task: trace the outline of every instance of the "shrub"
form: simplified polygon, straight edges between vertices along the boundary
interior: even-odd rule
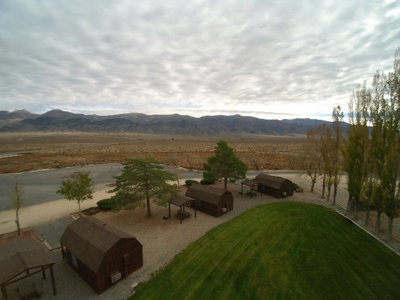
[[[83,214],[86,215],[91,216],[96,214],[100,212],[102,210],[98,207],[90,207],[90,208],[83,210],[82,211]]]
[[[201,182],[202,185],[210,185],[214,183],[216,182],[212,180],[210,181],[211,180],[206,180],[202,179]]]
[[[295,190],[300,189],[300,188],[296,183],[292,182],[293,186],[294,191]]]
[[[98,201],[97,204],[98,207],[103,210],[110,210],[114,208],[116,204],[116,200],[112,199],[105,199]]]
[[[191,179],[187,180],[186,179],[185,183],[188,187],[189,186],[193,184],[194,183],[198,183],[198,181],[194,180],[189,180]]]
[[[208,172],[203,172],[203,179],[201,180],[201,184],[209,185],[214,183],[217,179],[214,175]]]

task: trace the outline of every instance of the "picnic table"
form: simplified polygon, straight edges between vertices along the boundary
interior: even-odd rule
[[[258,196],[257,195],[254,191],[253,193],[253,190],[246,192],[246,195],[251,198],[254,196]]]
[[[178,210],[175,215],[176,215],[177,218],[187,218],[191,216],[192,215],[188,212],[183,210]]]

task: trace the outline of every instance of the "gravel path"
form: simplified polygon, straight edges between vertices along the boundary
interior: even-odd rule
[[[60,239],[62,234],[67,226],[73,222],[73,220],[70,215],[54,220],[49,221],[44,223],[41,223],[32,227],[31,228],[36,237],[40,240],[45,240],[48,245],[52,248],[61,248]]]
[[[164,220],[162,216],[168,216],[168,208],[152,205],[152,218],[146,218],[146,210],[125,211],[114,213],[102,213],[95,216],[103,221],[120,229],[134,236],[143,244],[144,262],[144,266],[129,277],[132,282],[142,282],[148,280],[151,274],[158,270],[171,261],[175,255],[179,253],[191,243],[205,234],[206,232],[220,224],[229,220],[240,214],[244,211],[257,205],[283,201],[267,196],[250,198],[245,196],[239,195],[240,186],[236,185],[232,185],[227,189],[234,194],[234,209],[231,211],[217,218],[198,211],[196,219],[194,216],[194,209],[186,208],[192,215],[191,217],[186,219],[180,225],[180,220],[175,218],[174,214],[178,207],[171,205],[171,219]],[[216,188],[222,188],[222,186],[216,186]]]

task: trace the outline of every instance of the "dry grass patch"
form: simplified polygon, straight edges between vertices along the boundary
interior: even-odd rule
[[[33,133],[0,133],[0,154],[13,153],[19,153],[21,156],[12,156],[0,158],[0,173],[20,172],[34,170],[93,164],[120,163],[126,158],[136,158],[151,155],[166,165],[179,166],[191,169],[201,169],[209,156],[213,155],[215,145],[221,139],[226,140],[230,147],[234,148],[240,158],[249,165],[250,169],[289,169],[290,165],[287,159],[287,153],[297,153],[300,146],[304,142],[304,137],[285,137],[248,135],[235,137],[231,136],[222,137],[201,137],[139,134],[127,133],[116,134],[100,133]]]

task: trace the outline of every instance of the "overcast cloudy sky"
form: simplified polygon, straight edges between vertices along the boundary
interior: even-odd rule
[[[329,120],[334,105],[342,105],[345,111],[351,91],[366,78],[370,82],[376,69],[393,70],[393,55],[400,42],[400,1],[387,0],[301,1],[288,0],[278,1],[261,0],[215,1],[112,1],[0,0],[0,110],[26,109],[35,113],[43,113],[52,109],[60,109],[78,113],[107,115],[129,112],[140,112],[148,114],[183,114],[195,116],[223,114],[227,115],[238,114],[267,119],[297,118],[308,117]]]

